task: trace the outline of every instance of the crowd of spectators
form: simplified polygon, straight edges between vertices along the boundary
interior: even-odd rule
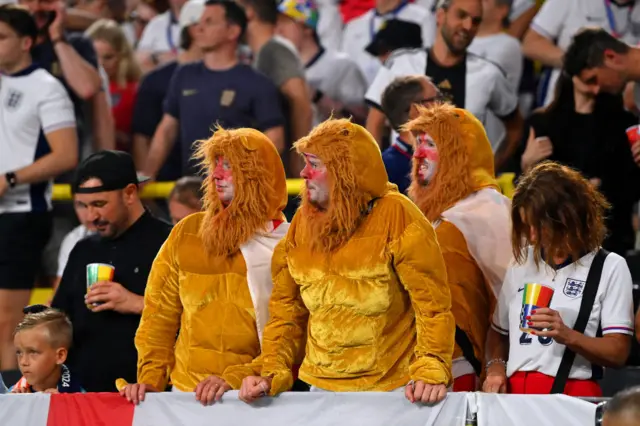
[[[298,178],[303,167],[299,156],[290,154],[293,143],[327,118],[348,117],[367,128],[380,146],[389,178],[404,193],[409,186],[413,146],[403,125],[418,114],[417,106],[443,100],[470,111],[483,123],[493,151],[496,173],[513,173],[516,179],[546,158],[578,169],[611,203],[604,248],[624,256],[636,247],[640,193],[640,145],[630,138],[640,113],[640,22],[640,2],[632,0],[316,0],[109,0],[15,0],[23,14],[12,5],[0,6],[0,214],[0,371],[17,369],[14,333],[35,285],[58,289],[51,304],[65,312],[75,328],[69,358],[83,373],[83,386],[91,390],[114,391],[113,376],[136,382],[134,335],[142,313],[142,298],[153,259],[175,223],[202,208],[200,165],[194,159],[194,141],[210,138],[214,126],[258,129],[270,138],[284,162],[287,177]],[[84,300],[74,288],[85,285],[85,265],[92,262],[116,263],[121,281],[94,287]],[[167,200],[141,201],[137,187],[145,179],[177,182]],[[51,183],[72,184],[73,203],[52,203]],[[111,363],[109,375],[94,370],[95,361],[116,350],[123,365]],[[18,333],[25,336],[35,325],[24,323]],[[63,324],[56,316],[39,320]],[[85,170],[74,170],[81,160]],[[71,341],[58,343],[67,350]],[[150,214],[167,218],[167,224]]]

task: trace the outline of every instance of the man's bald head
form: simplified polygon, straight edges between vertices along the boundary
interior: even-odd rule
[[[603,426],[633,426],[637,425],[640,418],[640,385],[632,388],[622,391],[615,395],[613,399],[605,405],[605,411],[603,419]]]

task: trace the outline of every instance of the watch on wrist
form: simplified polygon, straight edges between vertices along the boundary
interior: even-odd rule
[[[14,188],[17,184],[17,178],[15,173],[13,172],[9,172],[5,174],[5,178],[9,187],[12,188]]]

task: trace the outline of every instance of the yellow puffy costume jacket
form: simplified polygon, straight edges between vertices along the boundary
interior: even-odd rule
[[[269,230],[267,225],[272,219],[283,220],[282,212],[287,202],[285,173],[279,155],[268,138],[256,130],[242,129],[227,131],[219,129],[210,140],[202,142],[199,153],[209,171],[217,156],[223,156],[230,162],[235,191],[233,200],[226,209],[222,208],[212,180],[208,179],[205,191],[205,212],[192,215],[177,224],[158,254],[151,271],[145,294],[145,305],[135,341],[138,352],[138,382],[151,385],[163,391],[170,375],[173,384],[178,390],[191,392],[200,381],[211,375],[221,375],[228,366],[250,362],[260,353],[259,333],[256,324],[256,312],[247,278],[248,261],[238,247],[256,234]],[[268,252],[266,276],[270,281]]]
[[[365,129],[346,120],[327,120],[296,144],[297,151],[316,155],[326,164],[331,182],[330,206],[324,214],[329,215],[328,234],[317,234],[311,221],[327,219],[321,215],[311,214],[306,199],[294,218],[286,238],[280,242],[274,253],[272,268],[274,286],[270,303],[270,318],[264,333],[261,376],[273,376],[271,395],[288,390],[292,385],[291,369],[301,348],[306,350],[298,376],[306,382],[319,388],[332,391],[389,391],[405,385],[412,379],[432,384],[449,384],[451,380],[451,360],[454,342],[454,318],[450,311],[451,302],[444,264],[433,228],[411,201],[389,184],[378,145]],[[237,376],[252,373],[231,368]],[[321,245],[337,242],[333,249]]]
[[[449,105],[442,105],[421,110],[420,116],[406,124],[405,129],[415,134],[428,133],[435,141],[439,156],[438,168],[434,177],[427,187],[420,186],[417,178],[418,164],[414,159],[411,185],[409,191],[410,196],[434,225],[446,266],[452,298],[452,309],[458,327],[465,332],[472,344],[476,359],[483,364],[485,341],[491,315],[496,302],[497,289],[501,284],[511,257],[510,230],[510,201],[500,194],[494,171],[493,153],[482,124],[469,112]],[[461,348],[456,345],[454,360],[462,356]],[[454,373],[457,377],[456,366],[454,362]]]

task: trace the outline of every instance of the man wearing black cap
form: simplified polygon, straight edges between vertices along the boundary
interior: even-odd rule
[[[115,380],[121,377],[136,382],[137,354],[133,341],[143,307],[143,297],[147,279],[154,258],[170,232],[170,225],[154,217],[144,209],[139,197],[139,184],[145,180],[137,177],[133,161],[129,154],[117,151],[101,151],[87,158],[77,169],[72,187],[77,207],[87,210],[88,220],[96,226],[97,234],[78,242],[71,252],[59,286],[51,305],[65,312],[72,322],[74,330],[73,343],[69,358],[70,368],[77,373],[85,389],[90,392],[115,391]],[[114,269],[112,281],[99,281],[87,289],[87,265],[96,263],[111,265]]]

